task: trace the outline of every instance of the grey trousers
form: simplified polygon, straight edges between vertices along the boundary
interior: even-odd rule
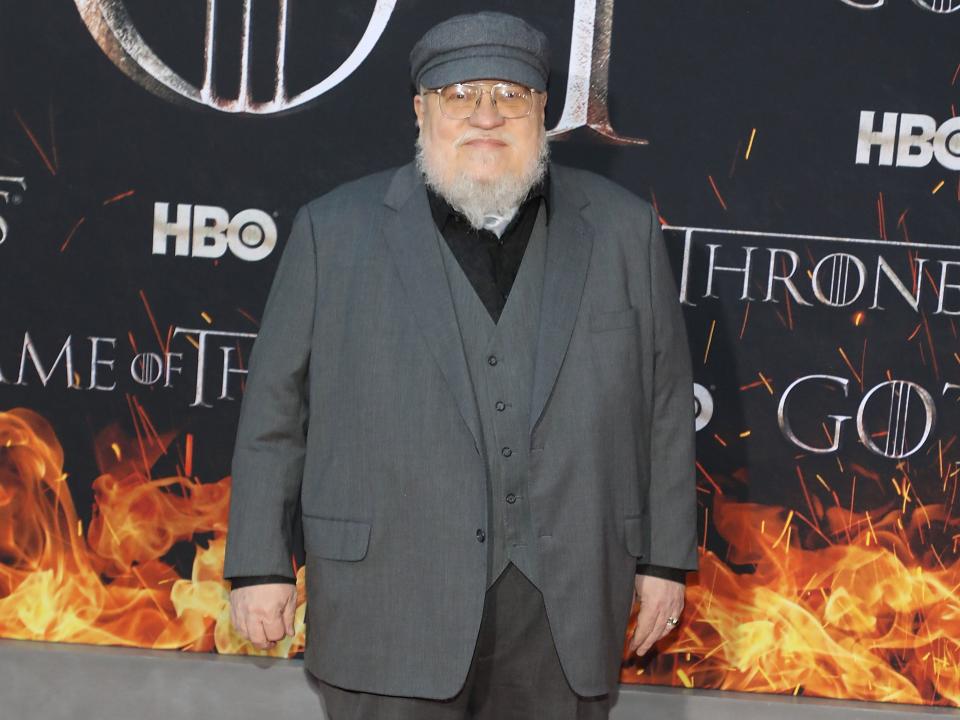
[[[549,627],[541,593],[511,562],[486,593],[478,641],[464,686],[455,698],[440,700],[380,695],[343,689],[320,680],[319,686],[324,699],[329,720],[602,720],[609,717],[610,696],[580,697],[572,691],[564,676]]]

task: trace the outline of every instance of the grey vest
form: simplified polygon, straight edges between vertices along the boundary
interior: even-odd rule
[[[487,469],[488,545],[487,588],[492,584],[510,561],[536,585],[538,581],[536,542],[528,498],[529,418],[546,249],[546,211],[542,202],[514,282],[499,320],[495,323],[440,232],[435,233],[442,253],[480,418]]]

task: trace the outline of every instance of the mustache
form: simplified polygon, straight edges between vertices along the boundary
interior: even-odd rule
[[[475,140],[492,140],[502,142],[512,147],[515,143],[513,136],[509,133],[504,133],[496,135],[480,134],[470,131],[468,131],[454,142],[454,146],[458,147]]]

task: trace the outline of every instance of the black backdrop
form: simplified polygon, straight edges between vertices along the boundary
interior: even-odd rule
[[[698,450],[704,566],[692,582],[685,627],[651,659],[625,663],[623,680],[939,704],[960,704],[960,662],[956,507],[959,358],[955,313],[960,310],[960,241],[959,143],[947,121],[957,115],[960,17],[947,3],[911,1],[618,0],[612,13],[608,109],[614,131],[650,144],[615,145],[583,127],[552,144],[554,160],[597,170],[654,202],[664,223],[678,278],[689,267],[688,325],[702,410]],[[556,127],[568,87],[573,14],[593,8],[593,0],[502,2],[398,0],[384,30],[355,71],[313,101],[282,113],[232,113],[154,90],[129,59],[111,62],[106,32],[97,39],[80,14],[122,10],[158,58],[192,86],[203,83],[205,3],[57,0],[28,3],[0,0],[0,238],[0,454],[30,426],[40,447],[22,451],[50,461],[62,445],[64,484],[37,482],[24,458],[8,447],[1,517],[15,530],[0,535],[0,633],[5,636],[253,653],[231,634],[224,617],[225,585],[205,596],[222,556],[224,495],[191,516],[191,486],[226,487],[243,375],[230,373],[227,399],[220,399],[224,347],[233,366],[241,369],[251,337],[207,336],[202,405],[196,405],[199,336],[175,328],[253,334],[292,218],[299,205],[348,179],[410,160],[415,134],[406,53],[427,26],[458,12],[487,8],[519,13],[548,33],[554,55],[546,126]],[[277,225],[277,247],[260,261],[182,256],[152,252],[157,203],[180,204],[266,212]],[[307,89],[331,73],[358,46],[375,2],[300,2],[290,3],[286,67],[290,94]],[[922,167],[856,159],[862,112],[875,111],[875,131],[886,113],[924,115],[946,148]],[[847,305],[816,300],[809,279],[817,261],[832,252],[857,256],[866,268],[864,295]],[[792,380],[818,373],[835,379],[805,382],[791,399],[793,431],[807,445],[826,447],[833,441],[832,413],[853,416],[868,390],[885,382],[865,411],[864,431],[884,453],[867,449],[848,419],[837,452],[813,453],[797,444],[777,421],[778,403]],[[243,3],[218,8],[215,83],[222,97],[237,97]],[[272,37],[281,4],[255,0],[252,7],[252,90],[258,100],[271,94]],[[112,591],[138,587],[128,601],[162,608],[167,621],[98,634]],[[125,506],[116,495],[171,476],[191,480],[155,488],[149,508],[127,505],[149,542],[102,522]],[[771,248],[795,251],[800,261],[794,280],[808,308],[774,284],[774,301],[765,302]],[[182,352],[169,386],[137,383],[130,374],[136,354]],[[733,272],[715,272],[714,298],[703,298],[711,242],[719,265],[744,264],[743,244],[757,247],[748,303]],[[66,579],[27,588],[50,567],[64,568],[104,596],[93,602]],[[923,284],[916,311],[876,272],[881,254],[912,293]],[[55,598],[56,617],[29,623],[16,612],[17,601]],[[856,282],[833,262],[821,268],[824,293],[829,283]],[[108,390],[91,388],[91,337],[98,337],[97,382]],[[192,598],[189,629],[173,611],[186,601],[171,587]],[[50,494],[73,496],[73,515],[51,504]],[[67,342],[78,388],[67,387],[66,357]],[[212,552],[204,579],[196,576],[202,549]],[[84,623],[66,623],[62,616],[81,607]],[[870,307],[878,276],[882,310]],[[290,642],[276,652],[294,654],[301,646]],[[937,420],[924,436],[931,404]],[[928,259],[915,278],[916,256]]]

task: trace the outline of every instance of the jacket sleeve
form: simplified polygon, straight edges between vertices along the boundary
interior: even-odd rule
[[[283,575],[293,581],[295,573],[291,558],[297,544],[294,534],[298,527],[299,499],[305,455],[308,415],[307,378],[313,332],[317,274],[313,227],[307,208],[298,210],[269,291],[258,335],[251,350],[232,463],[232,484],[223,576]]]
[[[656,211],[648,204],[650,217],[649,276],[653,323],[653,368],[652,411],[650,434],[649,494],[647,500],[648,555],[645,559],[648,564],[687,570],[698,569],[695,458],[695,426],[692,366],[686,329],[676,285]]]

